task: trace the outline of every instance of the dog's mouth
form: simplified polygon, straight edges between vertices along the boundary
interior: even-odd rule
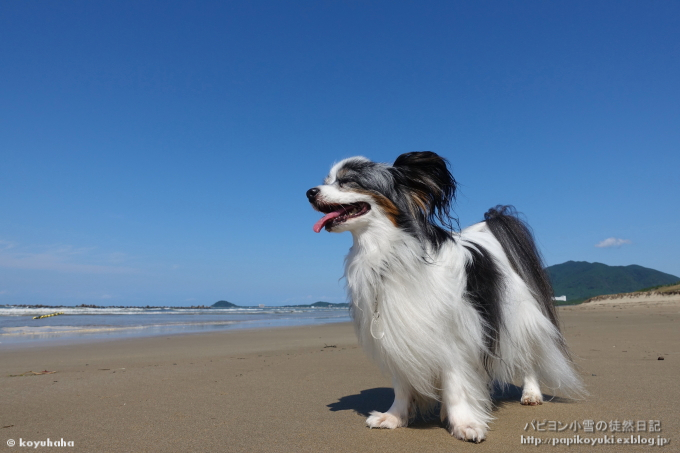
[[[316,222],[313,228],[316,233],[319,233],[324,226],[327,231],[331,231],[332,228],[349,220],[359,217],[370,211],[370,207],[369,203],[363,202],[356,202],[358,203],[344,204],[323,204],[315,205],[315,208],[319,211],[326,214],[323,218]]]

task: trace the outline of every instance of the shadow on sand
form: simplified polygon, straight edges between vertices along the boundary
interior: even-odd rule
[[[394,400],[394,391],[390,388],[382,387],[363,390],[358,394],[343,396],[336,402],[326,405],[332,412],[349,410],[368,418],[370,411],[384,412],[388,410]],[[522,388],[512,384],[495,384],[492,391],[493,412],[508,404],[519,404],[522,393]],[[414,422],[408,425],[417,428],[425,428],[433,425],[441,426],[438,419],[439,409],[438,403],[426,414],[417,416]],[[544,401],[563,402],[569,402],[570,400],[544,394]]]

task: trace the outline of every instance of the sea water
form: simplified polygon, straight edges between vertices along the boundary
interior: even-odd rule
[[[4,349],[24,345],[38,345],[56,342],[66,343],[94,339],[106,339],[215,331],[228,329],[263,328],[308,325],[350,321],[348,308],[277,307],[206,308],[202,309],[167,307],[157,308],[128,307],[124,308],[110,307],[93,308],[83,307],[46,307],[36,308],[16,306],[0,306],[0,348]],[[34,317],[63,311],[64,314],[40,319]]]

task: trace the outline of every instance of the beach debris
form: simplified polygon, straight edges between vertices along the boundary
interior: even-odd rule
[[[2,427],[3,429],[8,428],[10,428],[14,426],[12,423],[11,425],[7,425]]]
[[[657,360],[664,360],[664,357],[663,356],[659,356]]]
[[[63,312],[58,312],[54,313],[45,315],[38,316],[34,316],[33,319],[41,319],[55,316],[62,315],[65,313]]]
[[[97,369],[103,371],[107,371],[111,369]]]
[[[52,374],[56,373],[56,371],[52,371],[45,370],[38,372],[32,371],[28,371],[20,374],[14,375],[9,375],[9,377],[17,377],[32,376],[39,375]]]
[[[324,348],[337,348],[337,345],[329,345],[325,344]]]

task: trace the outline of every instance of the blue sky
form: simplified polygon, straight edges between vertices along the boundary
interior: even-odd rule
[[[461,185],[456,210],[462,227],[480,220],[489,206],[514,204],[532,224],[548,265],[576,259],[616,265],[637,264],[680,276],[680,212],[677,208],[680,184],[680,3],[664,1],[480,2],[279,1],[185,2],[136,0],[112,2],[1,2],[0,16],[0,304],[193,305],[225,299],[241,305],[309,303],[319,300],[343,302],[342,260],[352,242],[349,234],[313,234],[312,226],[319,216],[307,204],[304,191],[319,183],[334,161],[357,154],[388,163],[407,150],[432,150],[446,157]]]

